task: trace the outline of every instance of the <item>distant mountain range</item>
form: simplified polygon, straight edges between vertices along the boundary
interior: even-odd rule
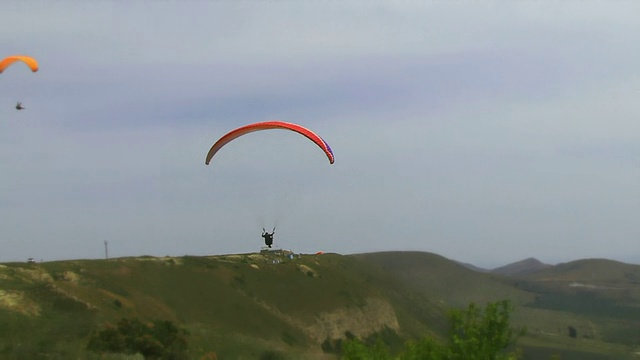
[[[553,265],[546,264],[534,258],[528,258],[523,260],[512,263],[499,267],[493,269],[489,269],[478,267],[472,264],[459,262],[457,263],[471,270],[478,272],[490,273],[499,274],[507,276],[513,276],[522,275],[535,272],[546,268]]]
[[[524,275],[532,273],[551,267],[552,265],[542,263],[542,262],[534,258],[528,258],[523,260],[516,262],[500,267],[490,270],[491,273],[499,274],[507,276],[513,276]]]

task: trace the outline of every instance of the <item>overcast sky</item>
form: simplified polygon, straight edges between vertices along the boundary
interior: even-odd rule
[[[640,2],[631,1],[169,1],[33,1],[4,2],[0,18],[0,57],[21,54],[37,57],[41,70],[33,75],[24,64],[16,64],[0,75],[0,261],[104,258],[104,240],[109,242],[109,256],[177,256],[255,252],[262,246],[261,230],[276,227],[275,246],[305,253],[321,251],[345,254],[389,250],[420,250],[489,268],[533,256],[549,264],[585,258],[607,258],[640,264]],[[331,166],[320,149],[298,133],[276,130],[252,133],[229,143],[207,167],[203,162],[211,145],[226,132],[248,123],[275,119],[302,124],[322,136],[334,150],[336,162]],[[15,111],[15,101],[22,101],[27,110]]]

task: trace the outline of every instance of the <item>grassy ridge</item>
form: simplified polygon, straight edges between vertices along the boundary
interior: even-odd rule
[[[633,353],[640,350],[640,301],[636,279],[640,274],[640,266],[620,263],[607,260],[583,260],[551,267],[519,277],[507,277],[489,273],[475,272],[453,261],[434,254],[418,252],[388,252],[354,255],[360,260],[374,265],[401,281],[407,289],[423,296],[428,301],[443,303],[450,307],[462,307],[470,302],[481,303],[509,298],[516,307],[513,317],[514,326],[528,328],[528,335],[521,339],[526,358],[534,359],[547,358],[551,355],[560,355],[562,359],[575,359],[634,358]],[[571,336],[570,328],[575,330],[575,337]]]
[[[547,358],[558,353],[564,359],[627,358],[640,344],[640,319],[633,317],[639,304],[634,281],[639,267],[600,261],[594,263],[601,276],[595,281],[587,275],[593,269],[588,262],[572,266],[550,268],[519,278],[476,272],[438,255],[414,252],[391,252],[343,256],[335,254],[296,256],[292,259],[274,254],[246,254],[225,256],[162,258],[148,257],[50,262],[35,264],[10,263],[0,266],[0,358],[92,358],[85,350],[90,334],[106,323],[116,323],[121,317],[170,320],[189,331],[190,355],[196,359],[214,351],[221,359],[258,358],[270,351],[296,358],[327,359],[336,357],[321,350],[324,340],[344,337],[345,331],[362,337],[378,332],[397,342],[425,335],[442,336],[447,330],[446,309],[508,298],[517,306],[513,318],[515,326],[528,326],[529,334],[520,340],[528,358]],[[569,286],[577,281],[584,286]]]
[[[87,342],[89,334],[105,322],[115,323],[121,317],[170,320],[191,331],[190,342],[194,358],[212,351],[223,357],[236,358],[240,356],[256,357],[264,351],[275,349],[284,353],[321,354],[320,344],[325,328],[341,327],[331,323],[331,314],[339,308],[345,314],[359,314],[370,306],[369,299],[385,299],[378,285],[366,279],[368,273],[363,265],[339,255],[305,256],[291,260],[281,256],[249,254],[232,256],[165,258],[140,257],[105,260],[67,261],[36,264],[8,264],[0,270],[0,289],[15,298],[11,306],[6,295],[0,307],[0,327],[5,330],[0,343],[0,353],[14,355],[20,352],[32,355],[51,353],[79,356]],[[351,332],[364,333],[372,331],[371,324],[354,322]],[[318,323],[318,316],[328,324]]]

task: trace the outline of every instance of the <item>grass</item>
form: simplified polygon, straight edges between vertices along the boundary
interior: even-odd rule
[[[85,349],[90,334],[108,323],[116,323],[121,317],[170,320],[189,331],[189,352],[195,359],[214,352],[221,358],[287,357],[292,358],[333,358],[331,354],[323,354],[321,345],[332,326],[353,334],[378,333],[395,346],[408,339],[429,335],[442,337],[447,330],[446,310],[452,307],[465,307],[471,302],[482,303],[508,298],[517,306],[513,318],[514,326],[529,326],[531,332],[520,340],[529,358],[546,358],[557,353],[564,358],[600,359],[610,353],[622,358],[640,344],[640,339],[632,337],[640,328],[638,305],[634,291],[598,294],[589,291],[579,292],[566,286],[566,280],[590,273],[589,262],[544,271],[529,278],[515,279],[475,272],[437,255],[425,253],[401,252],[343,256],[335,254],[311,255],[290,259],[273,255],[244,254],[229,256],[162,258],[148,257],[48,262],[36,264],[11,263],[0,266],[0,357],[21,359],[56,358],[93,358]],[[594,267],[607,272],[599,280],[601,284],[633,284],[638,268],[631,265],[596,261]],[[370,313],[371,299],[377,299],[391,306],[400,327],[398,331],[366,320],[382,314]],[[570,325],[576,329],[578,336],[572,339],[567,330]],[[562,279],[563,285],[551,279]]]

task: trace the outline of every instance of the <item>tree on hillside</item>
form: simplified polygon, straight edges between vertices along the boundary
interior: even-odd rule
[[[472,360],[477,359],[517,359],[517,353],[503,353],[507,348],[515,344],[517,338],[524,333],[524,329],[516,331],[510,327],[510,314],[514,310],[508,299],[494,303],[488,303],[483,311],[473,303],[465,310],[450,310],[449,315],[450,328],[449,333],[449,343],[450,359]]]
[[[187,349],[186,330],[179,328],[170,321],[156,320],[150,323],[144,323],[137,319],[129,319],[123,318],[115,325],[107,324],[104,329],[92,335],[87,348],[92,351],[114,353],[131,354],[141,353],[146,359],[187,359]]]
[[[342,348],[343,349],[342,358],[350,360],[373,359],[384,360],[388,359],[411,360],[482,360],[517,359],[521,356],[517,351],[507,352],[508,348],[513,346],[524,330],[516,331],[510,327],[510,316],[513,308],[508,300],[492,303],[488,303],[483,311],[473,303],[463,310],[457,309],[450,311],[448,315],[450,326],[447,342],[443,344],[430,337],[425,337],[418,341],[407,342],[401,354],[395,357],[391,356],[388,347],[381,341],[376,342],[375,345],[368,345],[357,338],[345,341]]]
[[[447,348],[436,340],[430,337],[425,337],[418,341],[410,341],[406,343],[405,350],[399,358],[402,360],[424,360],[428,359],[439,360],[448,359]]]
[[[388,346],[379,337],[373,345],[369,345],[355,338],[345,342],[342,348],[343,352],[343,358],[351,360],[382,360],[391,359]]]

